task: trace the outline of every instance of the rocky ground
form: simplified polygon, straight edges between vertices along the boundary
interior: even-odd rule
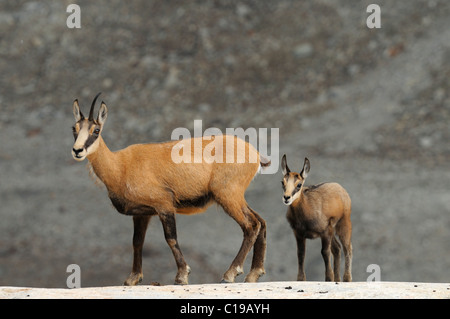
[[[300,169],[303,157],[308,156],[311,162],[309,182],[336,181],[342,184],[353,198],[353,280],[365,281],[368,276],[367,265],[380,265],[382,281],[448,282],[450,227],[450,146],[449,141],[450,93],[450,2],[442,0],[378,1],[382,11],[382,28],[370,30],[365,26],[367,1],[210,1],[206,3],[178,1],[80,1],[82,29],[69,29],[66,25],[68,1],[17,1],[0,2],[0,286],[65,287],[67,265],[76,263],[81,267],[83,287],[121,285],[131,269],[132,219],[115,213],[104,191],[91,180],[84,164],[73,161],[70,152],[72,145],[72,102],[76,97],[85,111],[99,90],[110,111],[103,136],[110,149],[117,150],[130,144],[169,140],[173,129],[184,126],[192,131],[194,119],[203,119],[203,128],[279,128],[279,157],[286,152],[291,169]],[[218,282],[237,252],[241,239],[241,230],[221,209],[214,206],[205,214],[177,217],[180,246],[192,270],[190,281],[194,284]],[[260,281],[295,280],[297,270],[294,238],[285,219],[278,174],[257,176],[248,190],[246,200],[268,222],[266,274]],[[172,284],[177,269],[165,241],[159,221],[155,218],[150,225],[144,250],[144,283]],[[308,241],[306,273],[309,280],[323,280],[323,265],[319,241]]]
[[[354,283],[308,282],[286,282],[280,282],[221,284],[210,284],[182,286],[171,285],[163,286],[155,286],[143,285],[135,287],[118,286],[82,288],[78,289],[6,287],[0,287],[0,299],[115,299],[187,299],[188,303],[190,299],[414,299],[450,299],[450,287],[448,283],[381,282],[373,283],[360,282]],[[231,307],[226,311],[232,311]],[[220,301],[216,300],[218,306]]]

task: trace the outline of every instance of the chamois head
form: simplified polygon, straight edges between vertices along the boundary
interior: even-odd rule
[[[97,150],[99,141],[98,140],[107,117],[107,109],[106,105],[102,100],[101,106],[96,119],[93,116],[95,103],[98,97],[102,93],[98,93],[95,97],[92,103],[88,119],[86,119],[81,111],[77,99],[73,103],[73,112],[76,122],[73,128],[73,133],[75,141],[72,151],[72,155],[75,160],[80,161],[84,160],[89,155]]]
[[[305,157],[303,168],[301,173],[291,172],[288,166],[287,167],[286,155],[283,155],[281,163],[282,171],[284,176],[282,182],[282,187],[284,192],[282,200],[285,205],[291,205],[294,201],[300,197],[301,193],[302,187],[308,174],[310,170],[310,164],[309,160]]]

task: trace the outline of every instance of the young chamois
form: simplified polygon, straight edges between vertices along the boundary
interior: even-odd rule
[[[213,140],[221,139],[223,147],[215,150],[215,155],[229,155],[230,150],[227,144],[235,146],[230,148],[236,158],[238,150],[245,149],[245,160],[242,164],[237,161],[230,163],[201,159],[199,163],[195,161],[176,163],[171,158],[173,146],[193,146],[182,150],[187,153],[186,149],[191,149],[191,158],[194,158],[195,148],[203,150],[211,143],[211,137],[201,137],[164,143],[146,144],[136,144],[112,153],[103,140],[101,135],[107,116],[107,105],[102,101],[96,120],[94,117],[94,105],[99,94],[94,98],[87,120],[82,113],[76,99],[73,104],[73,111],[76,122],[73,127],[74,143],[72,151],[73,158],[78,161],[88,159],[94,173],[106,186],[110,200],[119,213],[133,216],[134,229],[133,240],[133,261],[131,273],[123,284],[128,285],[136,285],[143,279],[142,266],[142,249],[148,224],[151,217],[157,215],[162,224],[166,241],[174,256],[178,269],[174,284],[188,284],[190,269],[183,256],[177,240],[175,213],[192,214],[205,211],[210,204],[216,202],[238,223],[243,231],[243,242],[237,255],[223,276],[222,282],[234,282],[236,276],[242,273],[245,258],[253,246],[254,252],[250,271],[244,281],[254,282],[265,273],[264,264],[266,245],[266,223],[247,203],[244,197],[246,189],[260,168],[271,164],[261,162],[259,154],[253,146],[234,136],[215,136]],[[249,161],[252,155],[256,160]]]
[[[348,282],[352,281],[351,271],[352,255],[352,249],[351,238],[352,226],[350,217],[351,213],[351,200],[345,189],[337,183],[323,183],[312,186],[305,186],[304,182],[310,170],[310,162],[306,157],[301,173],[291,172],[287,165],[285,154],[281,162],[283,176],[282,185],[284,193],[282,199],[284,204],[288,206],[286,217],[294,233],[297,242],[298,272],[297,280],[302,281],[306,280],[304,268],[305,249],[306,239],[313,239],[320,236],[322,243],[321,253],[325,263],[325,281],[340,281],[340,258],[341,246],[335,235],[339,237],[343,247],[345,258],[345,269],[343,280]],[[330,251],[333,255],[334,263],[334,271],[332,271]]]

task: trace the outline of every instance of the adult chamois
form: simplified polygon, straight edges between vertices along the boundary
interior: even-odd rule
[[[162,224],[166,241],[174,256],[178,269],[174,284],[188,284],[190,269],[183,256],[177,240],[175,214],[192,214],[205,211],[208,206],[214,202],[220,205],[241,227],[244,239],[237,255],[223,276],[222,282],[234,282],[236,276],[243,272],[243,265],[246,257],[253,246],[254,252],[250,271],[245,278],[245,282],[254,282],[265,273],[264,264],[266,245],[266,223],[247,203],[244,197],[246,189],[261,167],[268,166],[270,162],[261,161],[258,151],[251,145],[234,136],[201,137],[164,143],[136,144],[115,152],[110,151],[101,136],[107,116],[107,105],[102,101],[96,120],[94,118],[94,105],[100,93],[93,99],[88,119],[82,114],[77,99],[73,103],[73,111],[76,122],[72,129],[75,141],[72,150],[74,160],[81,161],[87,158],[95,174],[106,186],[110,200],[119,213],[133,216],[134,229],[133,240],[133,263],[131,273],[125,281],[124,285],[135,285],[143,280],[142,265],[142,249],[148,224],[152,216],[158,216]],[[223,141],[214,145],[222,145],[214,149],[216,159],[218,155],[227,155],[227,162],[217,162],[204,158],[198,161],[175,163],[171,156],[175,144],[178,152],[189,150],[193,159],[196,148],[201,148],[200,153],[213,141]],[[237,150],[245,150],[245,162],[228,161],[230,149],[237,156]],[[249,158],[257,159],[250,162]]]
[[[325,263],[325,281],[340,281],[340,259],[341,245],[335,235],[339,237],[343,247],[345,258],[345,269],[343,281],[352,281],[351,269],[352,259],[352,248],[351,239],[352,225],[350,217],[351,213],[351,199],[345,189],[337,183],[323,183],[312,186],[305,186],[304,183],[310,170],[310,162],[306,157],[301,173],[291,172],[287,164],[286,155],[283,155],[281,163],[283,178],[282,182],[283,193],[282,202],[288,206],[286,217],[294,233],[297,242],[298,272],[297,280],[302,281],[306,280],[304,268],[305,249],[306,239],[313,239],[320,236],[322,243],[321,253]],[[331,267],[331,255],[332,251],[334,262],[334,272]]]

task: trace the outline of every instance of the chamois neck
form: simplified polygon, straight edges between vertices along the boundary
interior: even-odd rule
[[[97,150],[91,154],[87,156],[88,159],[96,176],[104,183],[109,190],[111,189],[113,185],[117,185],[117,182],[120,178],[120,172],[115,153],[111,152],[105,143],[101,136],[99,136],[98,141],[99,144]]]
[[[301,192],[299,197],[293,201],[292,205],[296,206],[297,207],[303,205],[306,201],[304,190],[303,187],[300,192]]]

